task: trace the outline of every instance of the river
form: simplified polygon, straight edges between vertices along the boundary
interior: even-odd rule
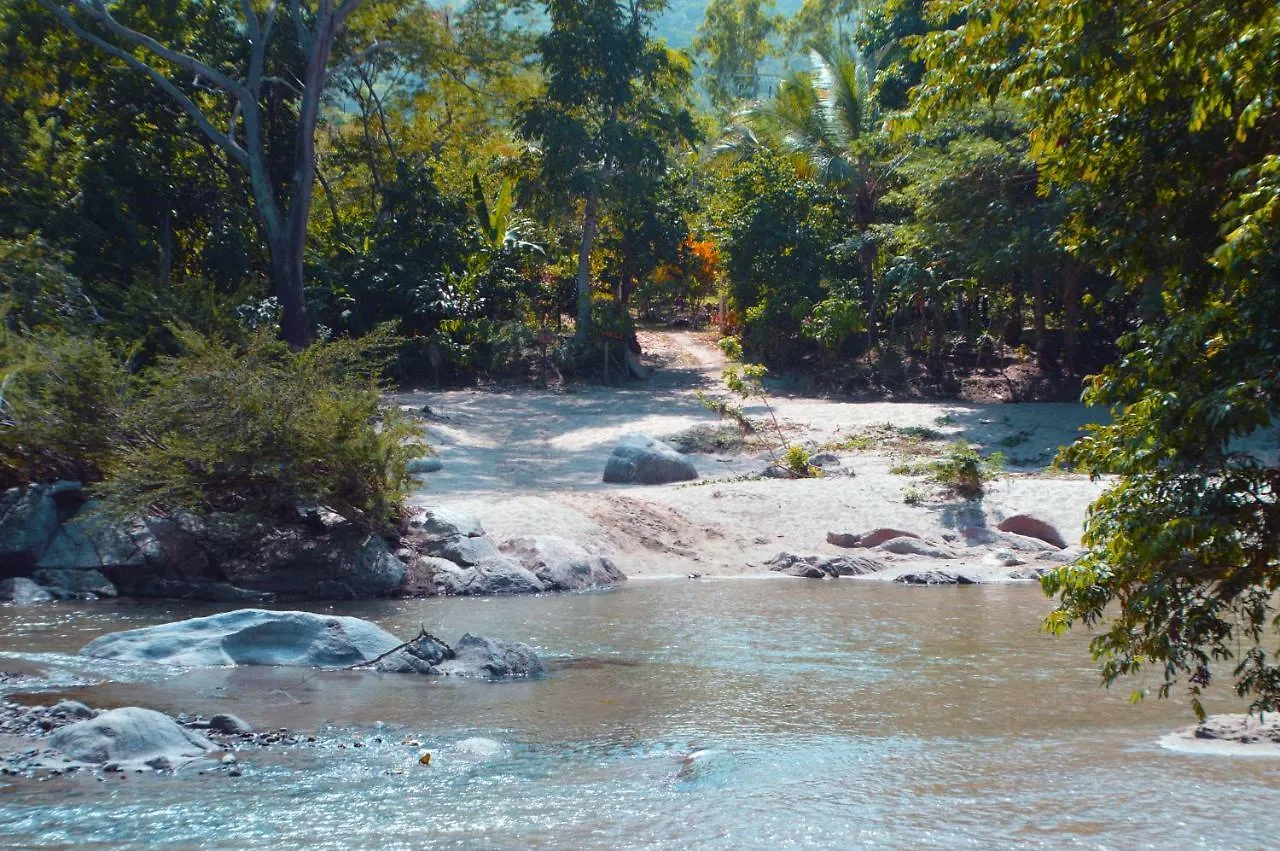
[[[63,685],[57,690],[99,706],[144,705],[173,713],[230,711],[258,726],[316,731],[313,747],[241,753],[244,775],[63,777],[40,781],[0,778],[0,845],[19,847],[630,848],[957,847],[1258,848],[1272,846],[1280,823],[1280,760],[1170,751],[1160,736],[1193,720],[1182,702],[1127,703],[1127,689],[1100,690],[1081,632],[1058,639],[1037,633],[1049,603],[1030,585],[916,588],[877,582],[757,580],[631,582],[618,591],[528,598],[446,599],[354,603],[314,609],[366,617],[403,636],[426,628],[448,639],[467,631],[534,643],[552,663],[544,680],[493,684],[367,673],[251,668],[188,671],[90,662],[68,655],[100,633],[216,611],[150,600],[0,608],[0,669],[40,668]],[[429,767],[416,763],[424,749],[434,755]]]

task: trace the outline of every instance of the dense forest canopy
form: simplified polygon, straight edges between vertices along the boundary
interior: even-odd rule
[[[749,362],[802,373],[830,393],[957,393],[964,376],[984,369],[1002,377],[1013,396],[1034,392],[1110,405],[1117,417],[1067,451],[1065,463],[1118,478],[1089,518],[1091,557],[1045,582],[1062,602],[1049,624],[1107,623],[1094,644],[1108,681],[1151,665],[1197,693],[1223,663],[1259,710],[1280,707],[1273,604],[1280,557],[1276,462],[1239,450],[1239,440],[1275,426],[1280,371],[1280,12],[1274,2],[1034,0],[718,0],[665,4],[659,0],[481,0],[450,4],[411,0],[4,0],[0,8],[0,290],[4,309],[1,472],[8,486],[74,474],[138,504],[211,500],[273,510],[272,487],[339,494],[354,515],[393,515],[405,461],[377,441],[351,446],[342,476],[236,483],[211,499],[188,479],[220,463],[176,434],[219,432],[175,412],[215,387],[180,379],[182,359],[210,373],[245,353],[261,394],[302,391],[336,431],[373,409],[377,369],[328,403],[318,378],[373,351],[396,380],[452,382],[625,374],[638,321],[713,322]],[[317,453],[316,434],[288,431],[290,452]],[[338,361],[306,352],[347,345]],[[146,421],[168,423],[163,441]]]

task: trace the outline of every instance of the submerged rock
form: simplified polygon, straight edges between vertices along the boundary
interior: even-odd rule
[[[940,585],[964,585],[977,584],[974,579],[965,575],[948,571],[926,571],[906,574],[896,577],[893,581],[904,584],[929,586]]]
[[[884,564],[874,559],[861,556],[803,556],[782,552],[766,562],[770,570],[803,578],[823,579],[862,575],[876,572],[884,568]]]
[[[439,456],[433,455],[420,458],[411,459],[406,465],[406,472],[412,475],[421,475],[436,472],[443,468],[443,463]]]
[[[41,569],[32,573],[32,578],[56,598],[62,600],[93,600],[105,597],[115,597],[118,593],[115,585],[97,570]]]
[[[136,707],[128,707],[100,713],[93,719],[69,724],[58,729],[49,739],[50,746],[76,762],[98,765],[110,763],[123,764],[141,763],[146,764],[197,757],[215,749],[215,745],[192,731],[185,729],[168,716],[152,710]]]
[[[698,473],[692,462],[670,445],[642,433],[629,433],[620,437],[604,471],[603,481],[613,483],[659,484],[698,479]]]

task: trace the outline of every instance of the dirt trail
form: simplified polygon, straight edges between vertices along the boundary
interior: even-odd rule
[[[441,453],[445,469],[429,476],[415,504],[453,506],[476,513],[495,537],[554,533],[615,557],[628,575],[639,577],[689,574],[736,575],[761,572],[763,562],[782,550],[805,554],[847,553],[826,543],[826,532],[855,532],[888,525],[940,540],[970,526],[993,526],[1010,513],[1033,512],[1051,521],[1070,542],[1078,539],[1085,508],[1101,488],[1079,476],[1047,475],[1045,468],[1057,447],[1072,439],[1093,412],[1075,404],[849,403],[793,396],[773,400],[790,438],[816,448],[885,426],[927,428],[1007,452],[1014,464],[979,503],[932,498],[922,482],[888,472],[897,457],[890,446],[838,451],[847,473],[800,481],[746,478],[766,467],[767,453],[693,455],[702,478],[698,483],[662,486],[616,486],[601,482],[603,467],[619,435],[636,430],[662,439],[717,419],[697,398],[698,392],[724,393],[720,374],[726,362],[709,334],[687,331],[641,332],[646,363],[656,370],[649,380],[616,387],[590,387],[571,391],[509,390],[398,394],[396,403],[429,407],[438,417],[427,424],[428,439]],[[922,503],[909,505],[903,499],[913,489],[927,492]],[[763,406],[747,405],[748,415],[762,417]]]

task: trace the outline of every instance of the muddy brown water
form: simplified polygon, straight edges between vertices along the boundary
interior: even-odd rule
[[[259,668],[181,670],[83,660],[73,653],[105,632],[221,610],[129,601],[0,608],[0,670],[43,670],[55,689],[21,700],[47,702],[68,694],[99,706],[144,705],[170,712],[232,712],[257,725],[315,731],[315,747],[241,753],[243,777],[197,774],[32,780],[0,778],[0,847],[607,848],[976,847],[1273,848],[1280,825],[1280,759],[1215,755],[1168,749],[1159,740],[1192,720],[1182,702],[1127,703],[1128,689],[1101,691],[1081,632],[1057,640],[1036,631],[1049,604],[1033,585],[911,589],[880,582],[733,581],[636,581],[615,592],[503,599],[388,601],[314,608],[372,619],[409,637],[422,625],[448,639],[467,631],[535,643],[551,662],[547,679],[491,684],[365,673]],[[416,764],[424,749],[434,755],[429,767]]]

